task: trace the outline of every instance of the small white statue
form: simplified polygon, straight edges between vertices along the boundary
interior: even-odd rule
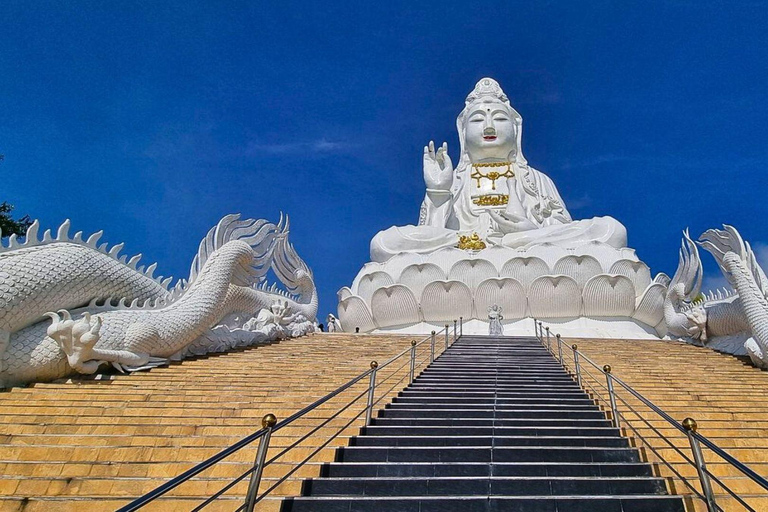
[[[489,328],[489,335],[494,336],[503,336],[503,327],[500,321],[504,318],[502,314],[502,307],[495,304],[488,308],[488,317],[490,321]]]
[[[341,330],[339,321],[333,314],[329,314],[327,318],[327,331],[330,333],[340,332]]]

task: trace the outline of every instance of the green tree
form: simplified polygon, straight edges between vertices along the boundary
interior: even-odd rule
[[[11,216],[14,206],[6,202],[2,202],[0,205],[0,228],[3,238],[15,234],[19,236],[24,236],[28,227],[33,223],[29,216],[25,216],[19,219],[15,219]]]

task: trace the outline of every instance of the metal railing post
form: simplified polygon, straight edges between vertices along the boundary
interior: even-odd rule
[[[257,452],[253,470],[251,476],[246,496],[244,510],[247,512],[253,512],[258,494],[261,479],[263,474],[264,464],[269,446],[272,430],[277,422],[276,417],[272,414],[267,414],[262,419],[262,426],[267,431],[261,439]]]
[[[577,348],[578,348],[576,344],[573,344],[572,346],[574,361],[577,383],[579,387],[582,387],[582,381],[580,363],[579,358],[579,354]]]
[[[538,331],[537,319],[533,317],[535,336],[540,339],[541,339],[541,337]]]
[[[413,339],[411,343],[410,361],[409,384],[413,383],[415,370],[416,348],[417,341]]]
[[[701,485],[703,493],[706,499],[707,509],[710,512],[717,512],[718,510],[716,503],[709,476],[706,470],[706,465],[699,440],[696,438],[697,424],[695,420],[691,418],[687,418],[683,420],[682,424],[686,431],[691,447],[694,456],[694,460]]]
[[[369,386],[365,418],[365,426],[370,425],[374,400],[376,381],[376,377],[378,364],[377,361],[373,361],[369,364],[372,371],[370,375]]]
[[[457,338],[457,320],[454,319],[453,324],[453,341],[451,342],[455,342]]]
[[[562,348],[561,336],[560,334],[556,334],[556,338],[558,350],[559,360],[562,366],[563,363]]]
[[[445,326],[445,349],[446,351],[449,347],[449,326],[447,323]]]
[[[463,336],[463,318],[464,317],[460,316],[459,321],[459,337]]]
[[[542,322],[538,322],[538,328],[540,335],[540,337],[543,336],[543,327]]]
[[[430,362],[434,362],[435,358],[435,347],[436,337],[436,333],[433,329],[433,331],[431,331],[431,343]]]
[[[551,349],[550,335],[550,331],[549,327],[546,327],[546,342],[548,351],[552,352]]]
[[[620,428],[620,421],[617,408],[614,388],[613,383],[613,379],[611,373],[611,365],[604,365],[603,370],[606,376],[607,385],[613,423],[616,428]]]

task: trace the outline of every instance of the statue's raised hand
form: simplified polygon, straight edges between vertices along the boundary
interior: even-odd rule
[[[427,189],[440,190],[449,190],[451,186],[453,177],[453,164],[447,152],[447,143],[444,142],[442,146],[435,151],[434,141],[430,141],[428,146],[424,146],[423,167],[424,178]]]

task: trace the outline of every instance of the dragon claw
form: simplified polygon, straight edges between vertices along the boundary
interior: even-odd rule
[[[61,310],[57,313],[45,313],[53,320],[46,333],[50,338],[54,339],[65,354],[71,367],[81,373],[94,373],[101,363],[96,354],[94,348],[100,337],[100,331],[102,324],[101,318],[97,316],[94,320],[89,313],[85,313],[81,319],[73,320],[70,313],[65,310]]]

